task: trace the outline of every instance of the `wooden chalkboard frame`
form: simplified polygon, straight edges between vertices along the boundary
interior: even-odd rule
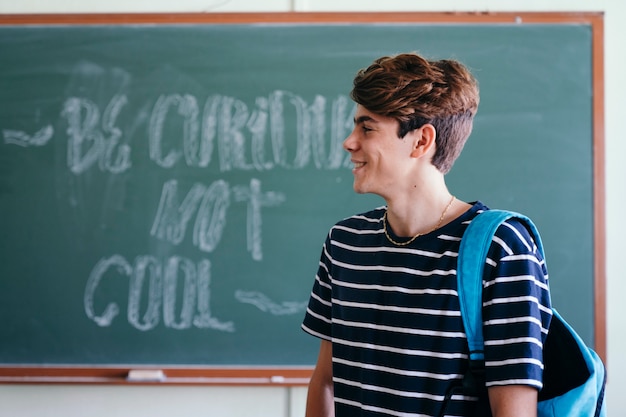
[[[284,12],[280,13],[244,13],[122,14],[28,14],[0,15],[0,25],[109,25],[142,24],[254,24],[262,23],[285,24],[395,23],[410,24],[430,23],[483,24],[585,24],[591,26],[592,36],[593,177],[594,297],[594,330],[595,350],[606,361],[605,201],[604,126],[604,20],[603,13],[581,12],[457,12],[317,13]],[[149,372],[144,373],[145,378],[129,379],[129,372],[134,369],[126,367],[79,366],[75,367],[61,366],[13,366],[0,368],[0,383],[69,383],[124,384],[259,385],[290,386],[307,384],[312,371],[312,367],[289,367],[283,368],[251,367],[178,367],[140,368]]]

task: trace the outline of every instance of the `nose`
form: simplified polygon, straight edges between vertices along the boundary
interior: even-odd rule
[[[343,149],[351,153],[356,150],[358,146],[358,142],[354,136],[354,129],[347,137],[343,142]]]

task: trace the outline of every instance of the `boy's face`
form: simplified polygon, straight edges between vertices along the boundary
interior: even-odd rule
[[[411,153],[413,145],[412,134],[408,134],[404,139],[398,138],[399,123],[396,119],[379,115],[368,110],[359,104],[354,117],[354,128],[352,132],[345,140],[343,146],[351,155],[351,160],[354,166],[352,171],[354,176],[353,188],[358,193],[373,193],[379,195],[387,200],[393,197],[395,192],[400,192],[410,176],[410,170],[414,165]]]

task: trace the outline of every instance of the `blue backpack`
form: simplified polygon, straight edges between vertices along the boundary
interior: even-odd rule
[[[544,358],[543,389],[539,392],[538,417],[606,417],[604,394],[606,382],[606,370],[598,354],[588,347],[570,325],[553,309],[553,316],[543,351]],[[496,230],[501,223],[510,218],[516,218],[523,222],[534,238],[536,243],[543,256],[543,249],[540,236],[535,226],[529,218],[518,213],[499,210],[487,210],[474,218],[470,223],[462,239],[458,256],[457,274],[458,288],[462,316],[469,346],[470,364],[468,372],[463,383],[465,392],[486,397],[484,385],[484,365],[482,319],[482,279],[486,256]]]

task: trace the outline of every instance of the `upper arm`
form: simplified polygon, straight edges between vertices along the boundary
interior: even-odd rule
[[[322,339],[317,362],[310,381],[308,391],[306,409],[306,417],[330,417],[334,416],[334,394],[332,376],[332,345],[330,341]]]
[[[317,362],[312,376],[312,380],[315,379],[317,383],[320,383],[324,385],[332,384],[332,343],[327,340],[321,340],[320,350],[318,356]]]
[[[485,269],[483,295],[483,323],[487,385],[497,390],[507,388],[526,388],[536,395],[537,390],[542,388],[542,354],[543,346],[551,318],[550,298],[548,284],[548,274],[545,262],[523,224],[516,220],[510,220],[499,227],[489,251],[489,259]],[[519,386],[520,382],[527,387]]]
[[[483,278],[483,329],[485,345],[485,367],[488,390],[489,403],[493,417],[537,417],[538,390],[542,387],[542,347],[550,320],[551,315],[547,268],[544,260],[529,232],[521,222],[515,219],[510,219],[498,227],[488,253]]]
[[[509,385],[505,386],[496,386],[488,388],[489,401],[493,417],[537,417],[537,402],[538,392],[536,388],[530,386],[518,385]]]

